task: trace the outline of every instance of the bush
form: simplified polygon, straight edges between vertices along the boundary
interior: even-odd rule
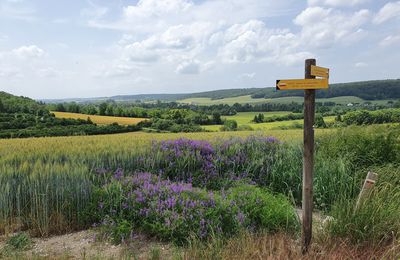
[[[358,111],[353,111],[348,113],[343,116],[343,120],[345,124],[350,125],[354,124],[357,125],[384,124],[382,123],[396,123],[400,122],[400,109],[381,109],[383,110],[371,111],[364,110]]]
[[[24,233],[26,232],[22,232],[17,234],[16,234],[9,238],[6,242],[7,246],[8,246],[15,250],[25,250],[29,249],[32,243],[32,241],[29,235],[30,234]]]
[[[234,120],[226,120],[225,119],[224,124],[220,129],[222,131],[236,131],[238,127],[238,125],[236,121]]]
[[[228,237],[239,232],[241,228],[263,229],[271,231],[279,231],[283,230],[292,232],[296,230],[298,225],[295,213],[289,202],[282,196],[275,197],[268,192],[252,186],[239,186],[222,193],[215,193],[193,188],[191,184],[175,183],[147,173],[141,173],[128,177],[116,176],[113,181],[98,191],[100,195],[99,214],[104,220],[103,225],[112,236],[116,243],[128,238],[131,232],[139,231],[156,236],[163,240],[171,241],[181,244],[187,242],[189,238],[194,237],[205,239],[212,236],[221,237]]]

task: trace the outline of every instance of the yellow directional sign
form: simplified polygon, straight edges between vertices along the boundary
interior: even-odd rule
[[[279,90],[303,89],[327,89],[328,87],[328,79],[293,79],[291,80],[277,80],[276,83],[276,89]]]
[[[327,68],[320,67],[312,65],[311,66],[311,75],[313,76],[325,78],[329,78],[329,69]]]

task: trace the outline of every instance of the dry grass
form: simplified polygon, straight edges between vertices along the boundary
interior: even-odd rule
[[[254,235],[246,233],[234,238],[232,238],[226,242],[218,241],[211,242],[205,245],[200,244],[193,244],[181,254],[183,259],[242,259],[338,259],[398,259],[400,256],[400,242],[398,241],[385,247],[363,246],[359,246],[340,240],[334,240],[327,238],[316,240],[310,249],[307,255],[301,255],[300,239],[295,239],[284,234],[269,235],[265,234]]]
[[[94,123],[102,125],[106,125],[114,123],[117,123],[121,125],[133,125],[145,120],[147,119],[143,118],[139,118],[121,117],[108,116],[92,115],[64,112],[51,112],[58,118],[80,119],[86,120],[89,118]]]

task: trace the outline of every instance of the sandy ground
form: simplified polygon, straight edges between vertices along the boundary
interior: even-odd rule
[[[165,256],[170,256],[172,252],[171,246],[157,242],[153,242],[145,237],[138,236],[128,245],[114,245],[106,241],[96,241],[96,232],[91,230],[85,230],[64,235],[45,238],[33,238],[33,244],[30,249],[22,252],[11,252],[8,257],[14,259],[147,259],[151,258],[152,251],[158,251],[161,259]],[[0,251],[5,245],[5,238],[3,237],[0,242]],[[0,258],[8,256],[6,255],[0,256]]]

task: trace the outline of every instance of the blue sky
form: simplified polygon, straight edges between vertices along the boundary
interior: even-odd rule
[[[0,89],[15,94],[38,98],[88,97],[146,93],[184,93],[226,88],[273,87],[276,79],[303,78],[305,58],[317,58],[317,64],[331,68],[331,83],[377,79],[399,78],[400,42],[400,1],[364,0],[245,0],[144,0],[136,1],[120,0],[116,1],[96,0],[0,0]]]

